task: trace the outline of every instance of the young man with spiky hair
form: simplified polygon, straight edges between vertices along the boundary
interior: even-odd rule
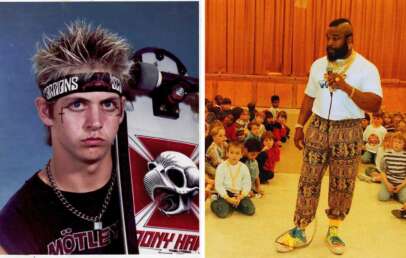
[[[129,46],[125,40],[100,27],[95,28],[83,22],[75,22],[67,27],[67,31],[62,33],[55,39],[46,38],[42,47],[38,50],[33,59],[37,82],[42,95],[36,98],[35,103],[39,116],[49,133],[48,143],[52,148],[52,156],[47,164],[27,181],[14,195],[0,212],[0,253],[20,254],[96,254],[123,253],[118,199],[116,175],[112,160],[111,149],[124,113],[123,109],[127,90],[125,80],[130,50]]]

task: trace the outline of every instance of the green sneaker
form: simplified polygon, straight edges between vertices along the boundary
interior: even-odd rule
[[[297,227],[295,227],[278,237],[275,242],[276,244],[276,250],[279,252],[288,252],[294,250],[292,249],[303,247],[308,245],[309,243],[306,239],[305,232]]]
[[[327,233],[326,240],[329,250],[335,254],[340,255],[344,253],[345,249],[345,244],[343,240],[339,237],[337,232],[338,230],[338,228],[334,226],[330,226]]]

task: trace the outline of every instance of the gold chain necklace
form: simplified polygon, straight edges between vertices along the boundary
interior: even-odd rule
[[[355,60],[356,55],[356,51],[354,50],[352,50],[352,52],[350,56],[342,61],[336,62],[338,61],[328,61],[328,67],[331,67],[334,73],[336,73],[340,75],[344,78],[346,77],[346,73],[351,66]]]
[[[93,223],[94,230],[101,230],[103,226],[102,222],[102,218],[107,209],[110,202],[111,197],[115,183],[116,174],[114,170],[113,171],[111,177],[110,185],[102,205],[101,210],[97,216],[90,216],[80,211],[71,204],[66,198],[61,191],[57,188],[55,180],[51,172],[50,165],[51,160],[49,160],[46,167],[46,174],[50,183],[51,187],[59,200],[60,200],[63,206],[72,213],[78,217],[82,219]]]

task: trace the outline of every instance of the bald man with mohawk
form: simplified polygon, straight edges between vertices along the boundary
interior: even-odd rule
[[[294,141],[296,146],[300,151],[303,147],[303,162],[299,181],[294,221],[295,227],[276,238],[276,247],[278,252],[287,252],[309,245],[313,238],[306,236],[306,229],[315,217],[319,199],[322,179],[325,171],[329,167],[329,185],[328,208],[325,213],[329,219],[329,226],[325,240],[329,249],[335,254],[343,254],[345,250],[345,244],[338,232],[339,226],[350,210],[358,167],[363,143],[362,136],[361,120],[364,116],[364,112],[377,112],[380,108],[382,97],[382,92],[379,72],[373,64],[353,49],[353,29],[350,20],[342,18],[331,21],[326,31],[327,44],[326,49],[327,55],[317,60],[312,64],[298,120],[295,129]],[[311,116],[313,116],[305,134],[303,128]]]

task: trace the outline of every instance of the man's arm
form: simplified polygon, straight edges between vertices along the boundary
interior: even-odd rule
[[[315,99],[305,94],[303,99],[299,116],[298,121],[298,125],[304,126],[312,114],[312,109],[314,100]],[[299,127],[301,126],[295,128],[294,142],[296,147],[300,150],[303,148],[304,144],[304,138],[303,127]]]
[[[363,92],[353,87],[345,82],[341,75],[333,73],[329,77],[328,81],[329,85],[333,85],[333,88],[340,89],[346,93],[355,103],[359,107],[363,110],[367,112],[378,112],[380,109],[382,101],[381,97],[373,93],[369,92]]]

